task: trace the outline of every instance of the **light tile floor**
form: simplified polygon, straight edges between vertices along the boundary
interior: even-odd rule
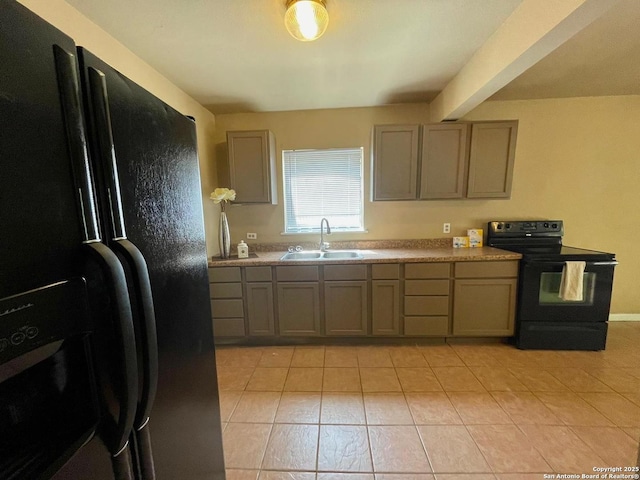
[[[594,474],[594,467],[636,466],[640,425],[640,322],[611,322],[605,352],[521,351],[507,344],[349,347],[329,346],[279,347],[218,347],[217,358],[227,480],[523,480],[542,479],[544,473]]]

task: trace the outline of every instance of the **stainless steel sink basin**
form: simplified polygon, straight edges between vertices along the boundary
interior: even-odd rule
[[[280,260],[313,260],[321,258],[321,252],[289,252],[284,255]]]
[[[353,251],[331,251],[327,252],[324,252],[323,257],[325,259],[341,259],[358,258],[362,258],[362,256],[359,252]]]
[[[329,251],[327,252],[311,251],[301,252],[293,252],[287,253],[280,258],[284,261],[291,260],[329,260],[352,259],[364,258],[361,253],[357,251]]]

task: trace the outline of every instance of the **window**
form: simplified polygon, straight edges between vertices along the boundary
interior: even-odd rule
[[[284,193],[285,205],[285,233],[319,232],[321,218],[326,217],[329,221],[332,231],[363,231],[363,148],[310,150],[293,150],[283,151]]]

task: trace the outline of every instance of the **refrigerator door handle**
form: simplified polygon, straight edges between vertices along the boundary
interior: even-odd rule
[[[137,469],[140,474],[140,480],[156,480],[155,466],[154,466],[150,435],[149,430],[148,417],[147,421],[140,427],[135,430],[133,438],[133,449],[135,453],[134,458],[139,463],[136,465]]]
[[[118,173],[109,107],[106,80],[104,73],[92,67],[88,67],[88,77],[92,110],[98,144],[100,161],[103,168],[110,217],[109,221],[111,228],[111,237],[115,239],[126,238],[124,219]]]
[[[112,247],[126,262],[130,268],[133,279],[132,286],[135,291],[137,320],[136,329],[136,336],[139,341],[142,373],[140,384],[139,400],[132,433],[131,443],[136,470],[140,476],[139,480],[156,480],[148,423],[157,388],[158,370],[158,354],[155,315],[147,265],[140,251],[133,243],[126,239],[120,239],[112,242]]]
[[[109,108],[106,75],[97,69],[89,66],[88,73],[91,103],[98,141],[99,155],[103,170],[107,193],[112,240],[110,244],[114,250],[128,265],[132,277],[132,286],[136,302],[136,335],[139,341],[142,375],[140,384],[139,401],[134,423],[132,446],[134,450],[133,458],[142,480],[154,480],[155,476],[148,423],[157,389],[158,369],[158,352],[155,314],[151,286],[146,261],[138,248],[126,238],[125,225]]]
[[[114,476],[114,480],[136,480],[134,477],[130,448],[128,442],[120,451],[112,455],[112,465]]]
[[[58,45],[54,45],[54,56],[62,109],[74,181],[77,191],[77,197],[83,229],[84,242],[98,241],[100,237],[93,188],[92,175],[90,170],[85,127],[82,112],[79,78],[75,56]]]
[[[114,305],[116,334],[116,347],[121,359],[120,378],[118,383],[122,385],[119,401],[120,405],[118,417],[115,427],[105,442],[112,455],[114,471],[124,464],[122,455],[129,455],[128,440],[133,427],[138,396],[138,376],[136,347],[131,308],[124,269],[114,252],[100,242],[95,242],[84,245],[89,254],[100,266],[102,271],[105,275],[105,283],[109,291],[109,295]]]
[[[139,402],[134,424],[136,430],[141,429],[148,420],[153,404],[157,388],[158,370],[158,349],[154,305],[147,265],[141,252],[134,244],[127,239],[120,239],[112,242],[112,248],[123,257],[130,269],[133,279],[132,286],[135,292],[135,297],[137,305],[136,314],[137,321],[136,335],[139,341],[143,376],[140,383]]]
[[[135,425],[136,429],[141,428],[148,418],[154,401],[157,387],[158,361],[157,339],[154,306],[147,264],[141,252],[126,236],[119,181],[110,117],[106,79],[104,73],[92,67],[88,68],[93,115],[99,140],[100,158],[109,195],[108,199],[112,226],[112,238],[111,247],[124,258],[130,269],[133,277],[133,286],[137,303],[136,318],[139,319],[136,331],[140,341],[143,373],[142,387]]]

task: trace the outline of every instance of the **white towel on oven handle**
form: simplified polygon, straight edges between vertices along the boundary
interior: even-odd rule
[[[559,292],[559,297],[565,301],[583,301],[583,276],[586,266],[586,262],[582,261],[567,261],[563,268]]]

